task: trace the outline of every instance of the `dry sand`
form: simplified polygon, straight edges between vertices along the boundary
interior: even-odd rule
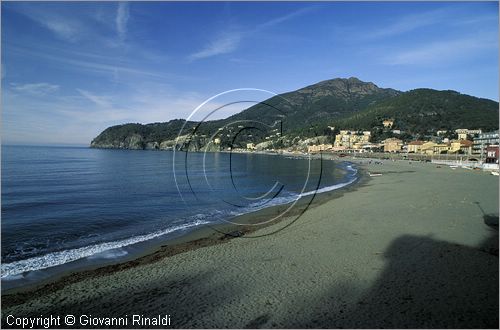
[[[329,327],[498,328],[499,299],[498,242],[499,178],[486,173],[445,167],[438,168],[433,164],[384,161],[383,165],[364,165],[368,171],[376,171],[384,174],[346,191],[318,206],[309,209],[297,222],[276,234],[253,239],[237,238],[166,257],[157,256],[154,262],[130,264],[118,271],[95,272],[93,276],[72,276],[80,280],[65,279],[34,293],[3,296],[2,313],[3,327],[6,315],[25,316],[83,314],[99,317],[116,317],[135,314],[150,316],[169,313],[173,327],[208,328],[280,327],[305,328]],[[277,224],[255,232],[265,233],[281,226]]]

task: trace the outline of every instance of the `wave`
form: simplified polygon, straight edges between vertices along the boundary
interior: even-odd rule
[[[61,265],[84,258],[89,257],[107,251],[120,248],[149,240],[171,233],[210,223],[210,222],[202,220],[198,220],[193,222],[168,228],[167,229],[118,241],[109,242],[73,249],[55,252],[45,255],[17,261],[1,265],[1,278],[12,277],[26,272],[45,269],[52,267]]]
[[[315,194],[317,194],[331,191],[336,190],[351,184],[357,180],[357,169],[352,167],[352,165],[348,164],[350,165],[346,165],[346,169],[350,172],[352,173],[350,175],[351,179],[347,182],[341,183],[334,185],[321,188],[311,191],[300,194],[300,197],[309,196]]]
[[[336,190],[351,184],[357,180],[357,169],[348,164],[344,167],[351,173],[348,174],[349,180],[345,182],[298,194],[292,193],[287,196],[275,197],[270,201],[253,203],[245,207],[238,211],[230,210],[217,210],[204,214],[197,214],[191,217],[192,221],[188,223],[171,227],[148,234],[141,235],[117,241],[108,242],[67,250],[55,252],[40,256],[30,258],[9,263],[2,263],[1,268],[1,278],[12,280],[22,278],[22,274],[26,272],[41,270],[61,265],[81,259],[86,258],[111,258],[125,255],[127,251],[119,250],[121,248],[153,239],[168,234],[208,224],[214,224],[215,219],[224,221],[224,218],[238,216],[260,210],[268,207],[287,204],[293,202],[299,198],[312,195]],[[110,250],[118,250],[115,252]]]

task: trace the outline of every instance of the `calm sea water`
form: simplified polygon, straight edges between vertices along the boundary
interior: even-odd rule
[[[347,163],[289,158],[269,155],[213,153],[177,153],[167,152],[118,150],[104,150],[74,147],[2,146],[2,278],[16,278],[28,272],[47,268],[101,255],[118,256],[127,252],[123,248],[141,242],[175,233],[183,233],[203,225],[234,220],[236,216],[274,205],[288,203],[317,190],[322,191],[335,189],[356,180],[356,172]]]

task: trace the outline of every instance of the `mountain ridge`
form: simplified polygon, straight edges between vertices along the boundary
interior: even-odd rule
[[[153,149],[172,149],[176,144],[176,138],[182,126],[185,131],[196,132],[189,139],[189,150],[198,150],[205,148],[214,151],[230,147],[246,147],[246,143],[260,143],[268,140],[285,147],[310,137],[332,134],[331,127],[346,129],[372,130],[385,118],[395,118],[395,128],[407,130],[411,135],[431,133],[437,129],[480,128],[487,130],[498,129],[498,102],[487,99],[474,97],[451,90],[440,91],[427,88],[420,88],[404,92],[389,88],[381,88],[372,82],[364,82],[355,77],[326,80],[272,97],[227,118],[199,123],[176,119],[164,123],[140,124],[125,124],[108,127],[93,140],[90,146],[94,148]],[[245,121],[263,121],[269,125],[282,120],[282,131],[278,132],[276,127],[269,127],[242,134],[236,134],[237,128],[231,126],[231,122]],[[211,137],[216,135],[222,127],[226,133],[218,145],[214,145]],[[230,138],[225,135],[236,135]]]

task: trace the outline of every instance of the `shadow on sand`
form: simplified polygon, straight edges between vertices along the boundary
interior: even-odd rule
[[[90,301],[81,301],[77,304],[69,303],[55,299],[50,306],[37,310],[25,311],[33,316],[44,314],[84,314],[96,316],[107,316],[125,312],[148,315],[167,312],[172,314],[172,327],[211,328],[243,327],[254,328],[264,327],[295,328],[498,328],[499,289],[498,254],[498,215],[484,215],[484,221],[489,227],[489,237],[479,246],[475,248],[438,240],[429,237],[405,235],[395,239],[384,254],[386,265],[378,279],[371,288],[348,303],[342,303],[351,288],[332,287],[308,306],[295,306],[305,311],[295,319],[284,320],[273,314],[277,311],[269,306],[263,306],[261,315],[249,309],[248,314],[231,314],[234,304],[244,304],[243,294],[237,283],[227,283],[218,288],[207,285],[215,273],[202,273],[195,277],[185,274],[180,278],[165,277],[163,283],[151,282],[146,292],[143,288],[131,288],[122,291],[110,290],[111,295],[95,297]],[[229,309],[225,319],[195,320],[201,315],[209,315],[223,306]],[[289,301],[297,301],[295,296]]]
[[[339,307],[338,303],[324,304],[315,308],[315,315],[301,322],[284,325],[294,328],[468,328],[498,328],[499,324],[498,215],[484,215],[485,223],[491,228],[490,237],[476,248],[436,240],[431,238],[408,235],[400,237],[394,241],[384,255],[387,260],[387,265],[378,280],[357,302],[355,307],[351,306]],[[336,297],[336,289],[332,288],[327,297]]]

